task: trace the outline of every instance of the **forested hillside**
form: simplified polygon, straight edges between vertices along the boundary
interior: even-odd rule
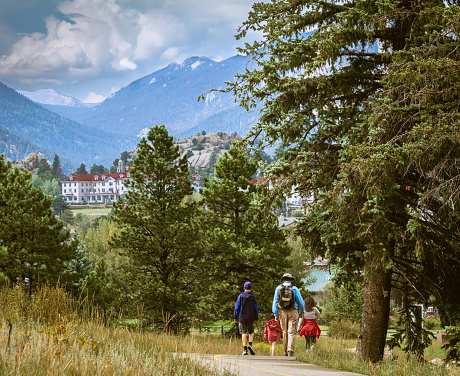
[[[193,57],[186,60],[181,64],[175,63],[137,80],[118,91],[94,108],[83,108],[60,106],[47,106],[51,110],[91,127],[125,136],[134,137],[145,134],[153,125],[164,124],[173,137],[190,137],[203,130],[209,133],[220,131],[229,133],[236,132],[243,136],[249,129],[257,113],[249,113],[235,104],[233,95],[229,93],[211,92],[212,89],[223,87],[225,81],[233,81],[235,73],[245,71],[249,58],[245,56],[235,56],[226,60],[219,62],[203,57]],[[197,99],[204,94],[204,100]]]
[[[35,152],[43,154],[48,160],[53,160],[55,153],[54,153],[28,141],[7,130],[0,127],[0,153],[4,154],[6,159],[16,161],[22,160],[23,158],[31,153]],[[66,158],[61,159],[61,164],[64,171],[69,172],[76,168],[75,164]]]
[[[40,147],[65,158],[69,158],[75,163],[84,161],[88,164],[96,162],[110,165],[111,161],[122,150],[132,148],[137,142],[127,137],[115,136],[106,132],[98,131],[60,116],[47,110],[0,83],[0,127]],[[1,153],[5,153],[12,149],[12,144],[3,139]],[[14,158],[23,158],[28,152],[23,155]],[[9,144],[9,150],[5,147]]]

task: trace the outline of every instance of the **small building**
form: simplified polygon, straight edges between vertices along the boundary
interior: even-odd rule
[[[202,178],[201,174],[195,173],[196,174],[192,174],[192,180],[195,182],[199,182],[203,179]]]

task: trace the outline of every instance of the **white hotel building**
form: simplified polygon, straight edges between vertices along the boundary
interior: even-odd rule
[[[120,197],[130,190],[124,185],[125,181],[131,179],[130,172],[131,166],[125,166],[120,158],[117,169],[117,173],[97,174],[94,175],[86,174],[71,175],[68,179],[61,181],[61,194],[65,197],[67,202],[72,203],[80,203],[84,202],[91,203],[104,203],[116,201]]]

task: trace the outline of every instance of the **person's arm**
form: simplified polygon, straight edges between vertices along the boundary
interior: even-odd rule
[[[298,288],[294,286],[293,289],[295,299],[298,305],[298,310],[300,315],[302,315],[303,314],[305,309],[305,305],[299,290]],[[300,319],[300,316],[299,317]]]
[[[239,295],[236,302],[235,306],[234,315],[234,320],[237,324],[238,322],[238,320],[239,312],[241,308],[241,295]]]
[[[275,290],[275,292],[272,307],[272,312],[274,313],[275,317],[275,319],[278,318],[278,294],[280,287],[278,286]]]
[[[320,314],[319,310],[315,307],[314,306],[315,314],[315,315],[319,317],[320,319]]]
[[[255,322],[258,321],[258,310],[256,298],[254,296],[254,304],[255,314],[255,318],[254,320]]]

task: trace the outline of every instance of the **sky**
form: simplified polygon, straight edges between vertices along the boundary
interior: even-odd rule
[[[251,35],[243,41],[236,41],[235,36],[237,29],[246,19],[254,1],[250,0],[12,0],[0,0],[0,82],[16,90],[34,91],[39,89],[52,88],[64,95],[71,96],[88,103],[100,102],[114,92],[136,80],[174,62],[181,62],[191,56],[203,56],[220,60],[236,55],[237,47],[254,39],[256,35]]]

